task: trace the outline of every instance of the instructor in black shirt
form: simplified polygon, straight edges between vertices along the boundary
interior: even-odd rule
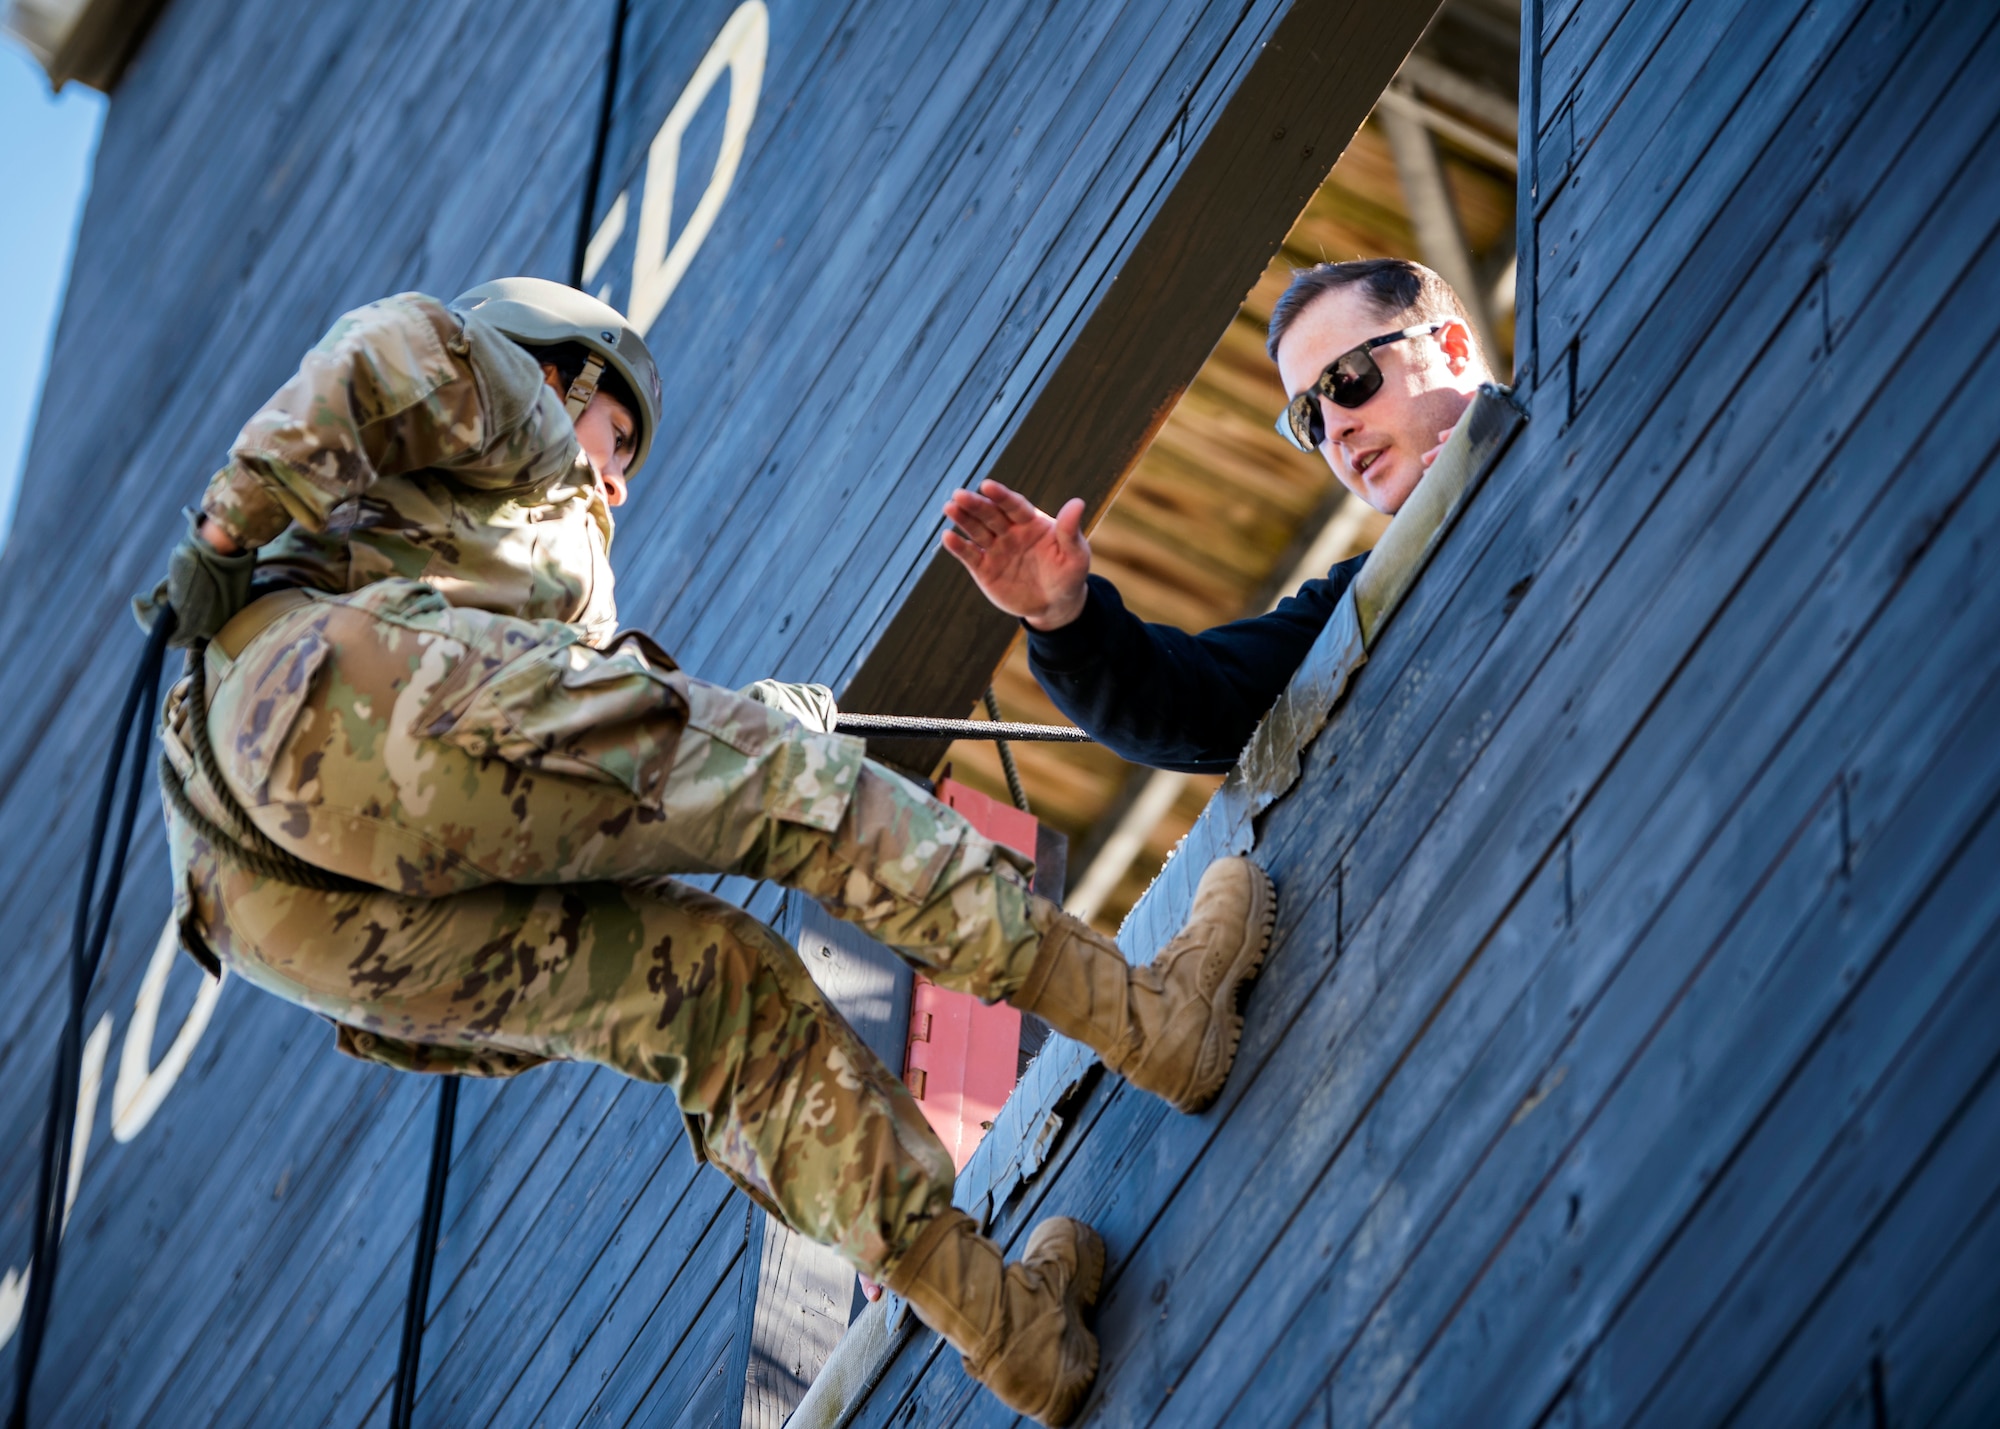
[[[956,492],[945,506],[944,547],[966,567],[990,601],[1028,626],[1030,668],[1060,710],[1114,752],[1135,763],[1188,772],[1228,771],[1328,620],[1366,556],[1340,563],[1269,612],[1193,634],[1133,617],[1110,582],[1090,573],[1090,551],[1081,530],[1084,503],[1072,498],[1052,517],[998,482]],[[1303,451],[1318,450],[1351,495],[1390,515],[1402,506],[1490,371],[1457,294],[1429,269],[1400,259],[1321,264],[1297,274],[1272,311],[1268,344],[1290,398],[1278,430]]]

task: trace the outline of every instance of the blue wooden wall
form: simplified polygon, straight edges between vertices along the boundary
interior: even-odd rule
[[[1421,28],[1429,10],[1242,0],[1063,5],[1044,0],[919,7],[876,0],[768,0],[761,81],[732,186],[650,334],[667,382],[664,432],[614,546],[624,613],[709,679],[827,678],[875,707],[962,714],[1010,633],[935,556],[936,509],[948,489],[996,470],[1025,488],[1105,495],[1185,383]],[[412,287],[447,296],[498,273],[568,274],[577,232],[603,233],[621,194],[632,218],[592,279],[627,303],[635,271],[665,254],[635,252],[663,123],[739,7],[737,1],[361,0],[170,0],[113,98],[14,530],[0,565],[0,656],[11,697],[0,730],[0,914],[9,930],[0,1034],[0,1330],[25,1265],[36,1142],[61,996],[68,909],[110,712],[139,646],[125,597],[154,579],[192,501],[241,424],[340,311]],[[109,1018],[105,1068],[35,1397],[38,1424],[355,1424],[384,1422],[426,1155],[434,1084],[337,1058],[327,1026],[234,982],[158,1113],[126,1141],[112,1137],[113,1098],[138,987],[169,903],[161,838],[145,828],[87,1027]],[[720,1176],[693,1163],[668,1097],[603,1073],[560,1067],[464,1089],[427,1330],[419,1423],[720,1423],[740,1398],[746,1269],[759,1227]],[[695,107],[680,140],[672,232],[681,233],[727,142],[728,78]],[[623,51],[595,205],[582,211],[616,13]],[[196,991],[192,968],[175,966],[144,1068],[164,1053]],[[731,888],[769,917],[773,896]]]
[[[1278,933],[1229,1090],[1210,1113],[1185,1119],[1107,1079],[1085,1086],[1053,1161],[1000,1210],[996,1232],[1016,1244],[1043,1214],[1086,1216],[1109,1240],[1102,1373],[1087,1425],[1994,1425],[2000,1414],[2000,695],[2000,406],[1994,402],[2000,273],[2000,14],[1972,0],[1552,0],[1527,6],[1528,419],[1392,620],[1256,842],[1283,891]],[[1011,1423],[928,1332],[905,1341],[854,1423]],[[1133,921],[1150,936],[1183,912],[1193,869],[1170,867]],[[1182,859],[1213,851],[1199,825]]]

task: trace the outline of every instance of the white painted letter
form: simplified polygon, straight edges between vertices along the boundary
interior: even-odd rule
[[[659,315],[712,226],[740,164],[759,93],[768,46],[769,20],[764,0],[746,0],[727,21],[657,133],[650,148],[635,245],[628,317],[643,335]],[[713,174],[678,238],[668,246],[680,146],[685,129],[727,67],[731,81],[721,144]],[[612,210],[623,229],[622,197]],[[615,236],[602,243],[607,252]]]
[[[95,1111],[112,1031],[112,1018],[107,1012],[91,1032],[82,1051],[76,1115],[72,1136],[70,1158],[63,1213],[64,1230],[77,1195],[93,1131]],[[33,1262],[27,1268],[9,1271],[0,1278],[0,1346],[4,1346],[14,1335],[24,1308]]]
[[[596,276],[624,231],[628,207],[628,194],[622,191],[587,245],[581,279],[586,288]],[[599,295],[607,302],[609,290],[608,286]]]
[[[214,1012],[227,972],[219,980],[203,976],[196,997],[176,1037],[156,1068],[150,1062],[157,1020],[168,978],[179,952],[178,928],[171,914],[156,945],[141,983],[122,1049],[112,1100],[112,1133],[119,1143],[129,1142],[146,1126],[185,1069]]]

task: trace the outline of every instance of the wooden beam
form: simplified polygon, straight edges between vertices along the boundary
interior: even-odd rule
[[[88,0],[65,14],[51,14],[47,7],[9,6],[4,17],[6,32],[23,45],[44,69],[52,86],[58,89],[73,80],[109,95],[136,53],[164,4],[164,0]]]

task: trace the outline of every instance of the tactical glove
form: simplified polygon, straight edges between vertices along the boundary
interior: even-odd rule
[[[177,616],[177,627],[169,643],[183,648],[209,639],[247,603],[256,553],[246,550],[232,556],[219,552],[200,535],[201,512],[193,509],[186,510],[187,532],[170,557],[167,577],[150,592],[133,598],[134,613],[142,627],[149,630],[162,605],[171,607]]]
[[[838,714],[838,708],[832,690],[821,684],[795,684],[766,679],[745,687],[738,694],[791,716],[809,728],[823,733],[833,733]]]

